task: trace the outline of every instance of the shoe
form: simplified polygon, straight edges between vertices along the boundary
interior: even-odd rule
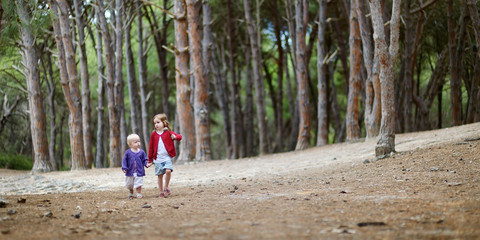
[[[165,198],[165,196],[163,192],[161,193],[156,197],[159,198]]]
[[[128,196],[129,199],[133,199],[134,197],[134,196],[131,192]]]
[[[139,193],[137,193],[136,197],[140,199],[144,197]]]
[[[165,193],[167,196],[171,195],[171,191],[167,188],[165,189]]]

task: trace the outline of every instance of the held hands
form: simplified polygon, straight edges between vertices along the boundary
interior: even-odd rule
[[[172,140],[176,140],[176,136],[173,134],[171,134],[171,138]]]
[[[123,173],[126,173],[127,171],[128,170],[123,170]]]
[[[152,164],[152,162],[148,162],[146,166],[147,168],[151,166]]]

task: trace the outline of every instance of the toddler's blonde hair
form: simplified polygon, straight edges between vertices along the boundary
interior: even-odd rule
[[[127,136],[127,144],[131,147],[132,142],[136,140],[140,140],[140,139],[139,135],[135,134],[131,134]]]

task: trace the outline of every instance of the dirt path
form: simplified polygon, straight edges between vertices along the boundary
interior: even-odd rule
[[[317,239],[321,238],[384,239],[438,238],[445,239],[480,239],[480,145],[480,123],[447,129],[396,135],[396,153],[389,158],[374,161],[375,139],[320,147],[298,152],[291,152],[247,159],[214,161],[196,164],[175,166],[172,182],[173,195],[166,199],[156,199],[156,180],[152,169],[148,169],[145,184],[144,199],[126,200],[126,190],[122,189],[124,178],[120,169],[100,169],[31,175],[26,172],[0,170],[0,197],[8,201],[7,207],[0,209],[0,239],[99,239],[124,239],[133,237],[203,239]],[[26,203],[16,202],[20,198],[26,198]]]

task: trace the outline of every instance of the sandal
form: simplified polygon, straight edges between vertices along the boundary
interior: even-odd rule
[[[165,196],[163,192],[161,193],[156,197],[159,198],[165,198]]]
[[[134,196],[131,192],[128,196],[129,199],[133,199],[134,197]]]
[[[140,199],[144,197],[139,193],[137,193],[136,197]]]
[[[169,196],[170,194],[171,196],[171,191],[167,188],[165,190],[165,194]]]

